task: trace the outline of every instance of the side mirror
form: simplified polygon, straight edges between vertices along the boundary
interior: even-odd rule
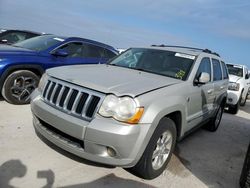
[[[205,84],[209,82],[210,80],[210,75],[207,73],[206,72],[202,72],[199,76],[195,81],[196,84]]]
[[[58,49],[50,53],[53,55],[56,56],[65,57],[69,55],[68,52],[62,49]]]

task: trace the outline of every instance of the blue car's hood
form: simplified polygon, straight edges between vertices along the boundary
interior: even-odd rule
[[[30,50],[25,48],[16,47],[8,45],[1,44],[0,47],[0,55],[34,55],[38,53],[35,51]]]

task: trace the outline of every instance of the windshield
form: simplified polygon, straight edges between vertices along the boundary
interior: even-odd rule
[[[186,80],[189,74],[191,68],[193,64],[195,57],[191,55],[173,52],[164,50],[148,49],[137,48],[133,48],[128,50],[109,63],[111,65],[129,68],[143,71],[152,73],[183,80]]]
[[[44,36],[40,36],[25,40],[26,41],[19,42],[12,46],[14,46],[24,48],[37,51],[42,51],[47,49],[54,45],[61,43],[64,39],[57,37],[53,35],[42,35]]]
[[[227,64],[227,66],[229,74],[234,75],[239,77],[243,77],[243,68],[240,66],[235,65],[231,65]]]

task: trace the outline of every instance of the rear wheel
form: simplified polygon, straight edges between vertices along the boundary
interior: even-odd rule
[[[128,170],[135,175],[142,178],[147,179],[152,179],[160,175],[165,169],[172,155],[175,146],[176,140],[176,129],[175,124],[171,119],[167,118],[163,118],[160,122],[152,136],[141,158],[137,164],[133,167],[129,169]]]
[[[7,102],[14,104],[26,104],[30,102],[30,95],[38,85],[39,81],[39,77],[37,75],[30,71],[26,70],[19,70],[10,74],[5,80],[2,90],[2,95]]]
[[[224,107],[222,106],[220,106],[217,111],[215,115],[212,119],[213,120],[211,120],[206,124],[205,128],[210,131],[213,132],[215,132],[218,128],[220,124],[223,112]]]

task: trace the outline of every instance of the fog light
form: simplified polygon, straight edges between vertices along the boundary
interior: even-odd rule
[[[116,156],[116,152],[113,148],[109,147],[107,147],[107,152],[110,157],[115,157]]]

